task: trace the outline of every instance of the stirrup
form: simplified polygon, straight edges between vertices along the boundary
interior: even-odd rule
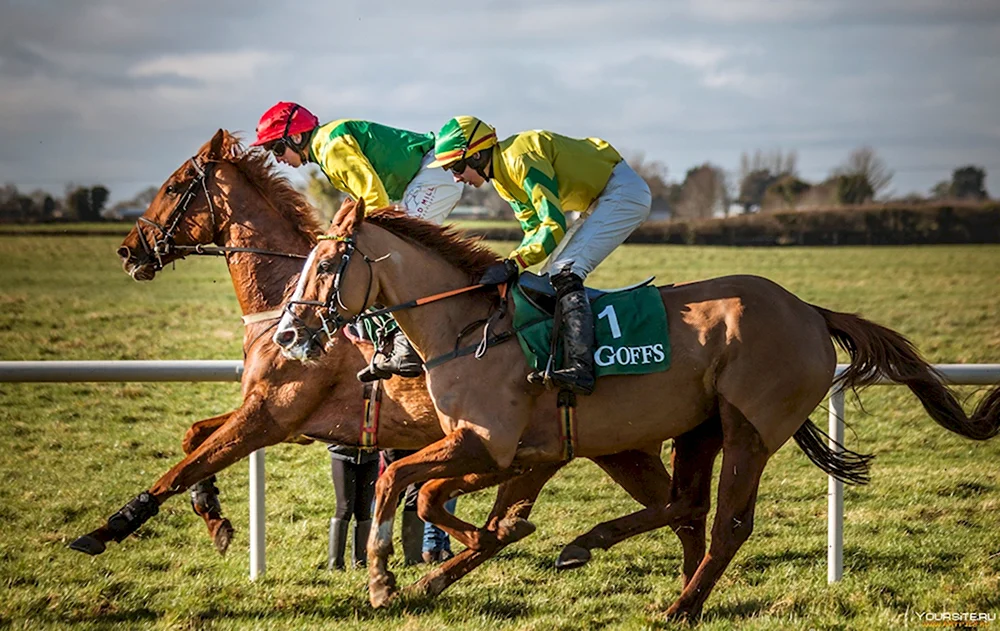
[[[547,361],[545,368],[542,370],[531,371],[527,376],[527,381],[534,385],[542,385],[547,389],[553,388],[552,375],[554,367],[554,363],[552,355],[550,355]]]
[[[568,370],[554,372],[551,376],[551,380],[554,386],[560,389],[569,390],[577,394],[588,395],[592,394],[596,385],[596,378],[588,374],[578,375],[567,374]]]

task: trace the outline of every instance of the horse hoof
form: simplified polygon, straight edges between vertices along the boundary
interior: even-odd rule
[[[228,519],[223,519],[222,522],[216,530],[213,536],[213,541],[216,549],[220,555],[225,556],[234,534],[234,529]]]
[[[91,556],[96,556],[102,553],[106,550],[105,544],[91,534],[87,534],[78,538],[68,545],[70,549],[85,553]]]
[[[516,542],[532,534],[536,530],[536,526],[529,521],[521,518],[507,518],[500,522],[497,533],[497,538],[502,544],[507,545]]]
[[[394,576],[390,571],[386,574],[373,578],[369,581],[369,597],[370,603],[373,608],[380,608],[386,606],[396,594],[396,585]]]
[[[575,569],[587,564],[591,558],[591,552],[585,548],[572,544],[568,544],[561,552],[556,562],[556,569],[561,570]]]

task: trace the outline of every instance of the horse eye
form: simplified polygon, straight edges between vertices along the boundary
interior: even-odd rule
[[[166,195],[172,195],[176,194],[176,188],[172,185],[168,185],[165,190]]]
[[[319,262],[317,266],[317,272],[320,274],[328,274],[333,271],[333,267],[332,262],[328,259],[324,259]]]

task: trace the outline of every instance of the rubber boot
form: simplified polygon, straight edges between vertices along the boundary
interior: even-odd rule
[[[345,566],[344,560],[348,533],[349,521],[333,517],[330,521],[328,549],[328,559],[327,570],[344,570]]]
[[[402,332],[397,329],[389,334],[392,347],[388,356],[380,352],[376,353],[371,363],[357,374],[358,381],[368,382],[380,379],[388,379],[395,375],[409,378],[422,376],[423,372],[423,361]]]
[[[404,553],[404,560],[406,565],[416,565],[423,562],[422,555],[424,523],[419,517],[416,511],[410,511],[404,510],[402,521],[402,545]]]
[[[551,282],[556,291],[562,315],[561,329],[560,333],[563,346],[563,365],[561,369],[552,371],[552,381],[557,388],[570,390],[578,394],[588,395],[592,393],[595,385],[593,350],[595,343],[595,336],[593,316],[589,300],[580,277],[567,270],[552,276]]]
[[[352,554],[353,566],[357,568],[365,567],[367,559],[367,542],[369,537],[372,520],[359,521],[355,522]]]

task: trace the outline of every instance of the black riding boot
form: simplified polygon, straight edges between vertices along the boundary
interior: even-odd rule
[[[555,386],[561,389],[567,389],[579,394],[590,395],[595,386],[593,350],[595,339],[594,323],[591,307],[581,278],[568,270],[551,276],[551,282],[556,291],[561,310],[562,318],[560,334],[563,346],[563,367],[550,373]]]
[[[406,565],[416,565],[423,562],[422,554],[424,523],[419,517],[416,510],[411,511],[403,510],[401,537],[404,556],[404,561]]]
[[[354,528],[354,539],[352,553],[353,566],[356,568],[365,567],[367,558],[367,550],[366,548],[369,537],[372,520],[356,521]]]
[[[363,369],[356,375],[361,382],[367,382],[391,378],[393,374],[405,377],[420,377],[423,373],[423,360],[415,350],[401,331],[397,329],[389,334],[392,347],[387,357],[383,352],[377,352],[371,364]]]
[[[329,534],[327,570],[343,570],[345,566],[344,558],[345,554],[349,523],[346,519],[339,519],[335,517],[330,519]]]

